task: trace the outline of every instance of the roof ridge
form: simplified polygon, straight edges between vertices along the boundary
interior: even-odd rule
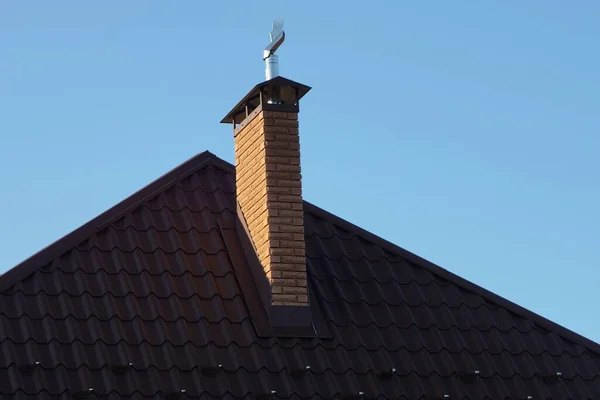
[[[37,252],[0,276],[0,292],[5,291],[19,281],[34,273],[78,244],[109,225],[140,205],[149,198],[154,197],[169,187],[193,173],[209,165],[224,169],[230,173],[234,171],[234,167],[207,150],[190,158],[124,199],[115,205]]]
[[[486,289],[439,266],[387,240],[311,203],[304,200],[304,209],[329,222],[357,235],[390,252],[397,255],[458,286],[497,304],[502,307],[520,316],[530,320],[536,324],[594,352],[600,354],[600,344],[593,341],[573,331]]]

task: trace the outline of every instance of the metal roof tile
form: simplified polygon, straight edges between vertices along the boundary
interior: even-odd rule
[[[254,318],[258,299],[248,298],[248,284],[232,264],[229,252],[240,247],[227,247],[219,223],[236,220],[235,185],[231,166],[205,153],[163,177],[120,206],[58,243],[46,259],[44,252],[0,282],[0,356],[0,395],[66,398],[70,390],[84,392],[91,387],[97,397],[109,399],[156,398],[161,393],[186,393],[189,398],[251,398],[251,393],[275,393],[278,399],[332,398],[346,394],[366,398],[422,398],[447,394],[454,398],[579,398],[590,398],[600,391],[600,355],[596,348],[580,344],[578,338],[493,297],[455,279],[390,246],[308,204],[305,211],[309,281],[332,338],[276,338],[257,331]],[[548,378],[560,371],[560,380]],[[238,263],[246,255],[235,255]]]

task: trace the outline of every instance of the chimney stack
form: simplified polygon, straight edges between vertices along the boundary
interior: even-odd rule
[[[298,116],[299,109],[298,100],[311,88],[282,77],[276,77],[254,87],[221,122],[234,124],[236,179],[236,194],[238,205],[250,234],[256,252],[271,286],[271,305],[307,306],[308,302],[301,173],[300,160]],[[279,93],[280,102],[276,104],[267,103],[273,93]]]
[[[236,182],[236,194],[240,216],[244,220],[257,255],[270,285],[271,306],[285,306],[308,307],[308,299],[301,173],[300,160],[298,115],[299,101],[311,88],[278,75],[255,86],[227,115],[221,122],[233,124],[235,148]],[[276,21],[271,36],[272,41],[265,51],[263,57],[267,67],[267,78],[277,73],[277,69],[271,69],[275,51],[283,41],[284,36],[282,22]]]

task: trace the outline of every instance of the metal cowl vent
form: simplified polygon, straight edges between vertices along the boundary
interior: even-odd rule
[[[278,57],[275,52],[285,40],[285,33],[283,29],[283,20],[280,17],[273,22],[272,30],[270,34],[270,42],[263,51],[263,59],[265,62],[266,66],[265,70],[266,80],[269,80],[278,76],[279,76],[279,68]]]

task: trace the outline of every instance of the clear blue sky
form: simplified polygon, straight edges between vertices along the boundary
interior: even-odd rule
[[[281,75],[314,87],[304,99],[300,116],[304,198],[503,296],[600,342],[600,322],[596,317],[600,279],[600,100],[599,3],[595,1],[426,2],[196,1],[1,1],[0,11],[0,271],[4,271],[100,213],[198,152],[209,150],[230,162],[234,161],[231,127],[218,122],[253,85],[265,79],[261,53],[274,17],[285,18],[287,38],[280,52]]]

